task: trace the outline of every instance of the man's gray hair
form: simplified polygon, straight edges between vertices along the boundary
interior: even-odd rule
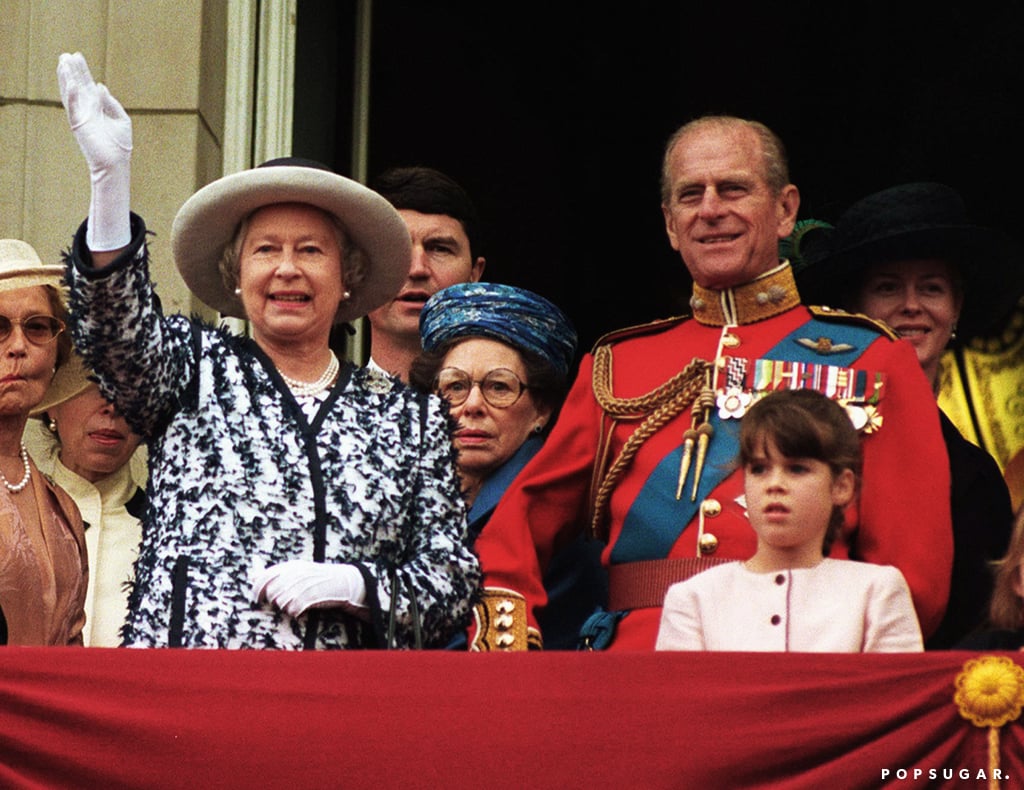
[[[671,136],[666,145],[663,158],[661,182],[661,197],[664,205],[668,205],[671,199],[671,185],[670,159],[674,149],[681,139],[696,131],[708,127],[716,127],[722,129],[747,128],[754,132],[760,141],[763,158],[764,176],[766,183],[775,194],[779,194],[790,182],[787,156],[782,141],[771,129],[761,122],[728,115],[705,115],[697,118],[683,125]]]

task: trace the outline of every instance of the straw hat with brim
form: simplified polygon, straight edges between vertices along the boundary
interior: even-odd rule
[[[847,208],[831,230],[817,230],[806,235],[801,247],[804,266],[795,276],[805,302],[842,306],[855,296],[851,290],[868,265],[899,260],[944,259],[957,267],[963,280],[964,302],[957,325],[958,337],[963,340],[982,335],[1007,316],[1024,292],[1024,256],[1018,242],[1000,231],[976,225],[968,220],[964,202],[956,190],[940,183],[920,182],[897,185],[865,197]]]
[[[312,205],[337,217],[347,232],[351,241],[366,253],[367,269],[363,281],[351,289],[351,297],[340,305],[335,322],[347,322],[365,315],[394,297],[402,287],[410,268],[411,244],[408,230],[400,215],[385,198],[368,188],[308,160],[287,158],[272,160],[257,167],[220,178],[196,192],[179,210],[172,225],[172,248],[176,265],[190,290],[210,307],[227,316],[246,318],[240,298],[225,286],[219,268],[220,257],[242,220],[257,209],[274,204],[297,203]]]
[[[44,265],[33,247],[24,241],[13,239],[0,239],[0,291],[7,291],[36,286],[47,285],[62,289],[63,265]]]
[[[30,413],[30,417],[41,417],[49,410],[81,394],[94,384],[93,375],[80,356],[74,350],[67,362],[58,369],[43,399]],[[52,462],[45,459],[59,456],[60,440],[48,427],[41,425],[39,419],[30,422],[23,437],[30,453],[44,473],[52,474]],[[129,460],[130,476],[137,486],[145,488],[148,475],[148,453],[144,444],[136,448]]]
[[[58,405],[84,392],[94,382],[89,378],[92,374],[85,365],[83,359],[73,350],[68,360],[58,368],[41,402],[31,410],[30,416],[37,416]]]

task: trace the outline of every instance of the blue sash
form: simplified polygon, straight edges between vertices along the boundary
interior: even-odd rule
[[[702,501],[735,469],[740,423],[738,419],[722,420],[714,409],[710,421],[714,430],[695,500],[691,501],[693,468],[679,500],[675,498],[682,456],[682,443],[663,458],[650,474],[627,513],[621,533],[612,550],[611,563],[619,563],[667,557],[671,548],[695,517]],[[865,326],[812,319],[778,341],[762,358],[817,364],[825,362],[830,366],[850,367],[879,336],[878,330]],[[799,340],[816,340],[820,337],[827,337],[843,350],[833,351],[825,356],[815,348],[806,345]]]
[[[484,481],[467,515],[470,540],[474,542],[488,521],[502,496],[522,469],[542,447],[544,440],[538,436],[529,436],[512,457],[511,457],[488,478]]]

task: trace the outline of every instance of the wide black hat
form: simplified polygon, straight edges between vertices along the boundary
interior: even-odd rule
[[[952,187],[935,182],[915,182],[894,186],[864,197],[850,206],[840,217],[833,228],[814,228],[800,239],[801,266],[796,270],[797,284],[806,303],[842,306],[854,296],[852,290],[866,266],[887,261],[932,258],[945,259],[958,268],[964,285],[964,301],[958,324],[958,335],[962,340],[982,335],[1007,316],[1024,292],[1024,256],[1018,243],[1005,233],[970,222],[962,196]]]

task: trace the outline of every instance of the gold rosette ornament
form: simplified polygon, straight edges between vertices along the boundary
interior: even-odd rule
[[[1005,724],[1019,718],[1024,702],[1024,669],[1005,656],[982,656],[968,661],[956,679],[954,701],[957,705],[961,716],[980,728],[988,727],[989,787],[998,787],[997,772],[999,768],[999,728]]]

